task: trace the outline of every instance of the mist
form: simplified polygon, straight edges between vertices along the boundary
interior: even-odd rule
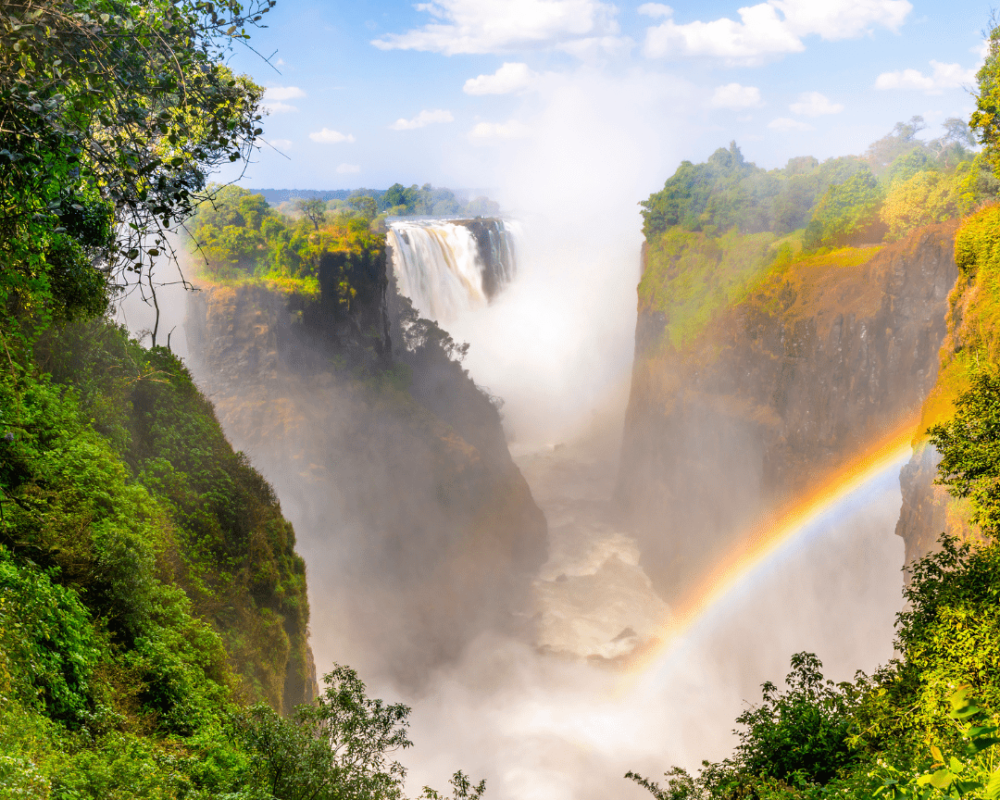
[[[760,568],[637,676],[612,665],[543,656],[521,644],[485,637],[469,648],[463,663],[437,676],[433,692],[414,706],[412,737],[418,746],[408,756],[411,789],[442,784],[456,765],[475,777],[485,777],[494,798],[586,798],[645,796],[645,792],[622,779],[632,769],[657,780],[673,764],[695,771],[703,759],[718,760],[728,756],[737,739],[731,733],[736,716],[760,697],[759,684],[767,679],[782,685],[791,653],[813,651],[823,660],[827,678],[849,680],[860,667],[868,670],[892,657],[892,625],[902,586],[902,542],[890,534],[900,507],[896,475],[890,471],[861,497],[838,508],[836,514]]]
[[[688,106],[692,89],[682,80],[635,71],[614,79],[593,68],[583,67],[574,74],[545,74],[521,111],[526,121],[522,139],[484,144],[494,162],[492,176],[506,214],[522,222],[517,281],[485,311],[450,325],[454,337],[472,344],[466,364],[475,380],[504,398],[507,427],[516,442],[558,442],[587,426],[590,415],[603,413],[610,398],[626,401],[634,344],[636,297],[642,237],[638,202],[660,187],[688,149],[691,133],[685,131],[683,115],[670,116],[669,109]]]
[[[691,89],[683,81],[636,72],[615,77],[584,67],[571,75],[545,75],[523,105],[517,137],[484,144],[486,174],[473,162],[454,165],[466,185],[492,185],[517,230],[518,275],[493,301],[444,324],[449,334],[471,347],[462,366],[477,385],[503,400],[502,433],[470,397],[460,412],[466,439],[503,437],[544,518],[546,552],[530,563],[499,561],[488,551],[456,551],[473,516],[459,519],[422,472],[434,449],[405,434],[411,418],[332,376],[316,343],[278,338],[274,358],[251,341],[254,330],[275,330],[283,309],[240,320],[232,337],[211,342],[215,298],[166,285],[160,292],[160,344],[172,329],[171,348],[187,360],[230,437],[274,485],[308,566],[312,643],[320,675],[335,661],[356,667],[374,695],[411,704],[413,749],[403,754],[413,795],[425,784],[442,788],[456,768],[488,781],[488,796],[497,799],[641,797],[645,791],[622,780],[628,769],[656,778],[674,763],[695,770],[703,758],[724,759],[734,746],[733,722],[767,680],[781,683],[793,652],[815,651],[835,681],[872,668],[892,657],[892,624],[901,603],[903,543],[891,534],[901,506],[897,474],[890,472],[756,570],[678,639],[663,643],[673,598],[650,578],[651,556],[636,537],[618,489],[622,433],[631,384],[642,239],[638,202],[659,187],[693,145],[682,114],[670,108],[692,106]],[[152,328],[152,311],[133,294],[119,306],[120,317],[135,333]],[[534,522],[505,517],[489,530],[509,541],[531,540]],[[752,469],[742,484],[714,487],[720,504],[754,491]],[[635,654],[652,648],[661,654],[637,673]],[[512,480],[513,466],[497,463],[490,480]],[[715,531],[718,542],[747,536],[742,528]],[[236,374],[228,364],[280,364]],[[747,456],[722,431],[736,464]],[[299,365],[293,374],[279,365],[291,358]],[[463,384],[451,374],[449,392]]]
[[[845,680],[892,657],[892,622],[901,606],[903,543],[891,534],[899,513],[898,466],[744,581],[639,676],[628,674],[629,654],[660,637],[672,611],[644,572],[644,557],[616,495],[622,429],[631,381],[642,236],[637,202],[658,188],[691,146],[680,113],[672,120],[662,110],[690,93],[682,82],[635,73],[615,80],[585,68],[571,76],[547,76],[537,95],[524,103],[525,139],[497,147],[500,198],[520,227],[517,280],[491,303],[448,324],[449,333],[472,346],[464,363],[475,381],[504,400],[504,422],[512,451],[549,523],[549,559],[536,578],[534,643],[485,634],[465,649],[462,661],[437,670],[429,691],[414,705],[410,789],[442,784],[456,767],[487,781],[494,798],[596,798],[645,795],[621,777],[630,769],[656,778],[674,763],[695,771],[703,759],[721,760],[732,752],[734,719],[759,696],[762,681],[782,683],[791,653],[817,652],[834,680]],[[756,473],[748,469],[742,487],[716,484],[714,505],[732,503],[755,490]],[[738,436],[728,441],[734,465],[750,458]],[[738,541],[746,530],[717,530],[715,542]],[[726,432],[692,430],[691,439],[718,434],[727,447]],[[760,496],[747,517],[767,506]]]

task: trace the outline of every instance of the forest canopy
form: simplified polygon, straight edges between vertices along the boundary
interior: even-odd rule
[[[273,0],[142,0],[9,0],[0,11],[0,796],[46,800],[263,800],[401,797],[403,773],[391,754],[406,745],[406,707],[373,700],[352,670],[334,665],[319,699],[307,641],[309,613],[303,562],[271,486],[226,439],[212,406],[168,347],[144,348],[107,313],[125,285],[143,281],[152,290],[151,266],[170,249],[164,233],[182,223],[211,195],[223,196],[216,219],[223,229],[235,221],[253,233],[275,221],[264,202],[208,183],[213,168],[247,158],[260,132],[262,88],[226,67],[226,58],[274,4]],[[372,235],[365,220],[344,223],[345,236],[367,241]],[[484,789],[457,774],[455,797],[479,797]],[[312,257],[284,241],[296,270],[309,272]]]
[[[804,229],[807,250],[882,240],[887,225],[895,238],[920,222],[899,210],[905,196],[938,194],[929,216],[966,213],[982,198],[995,196],[999,185],[984,156],[975,154],[973,137],[966,123],[958,118],[945,121],[943,135],[927,142],[917,137],[926,127],[921,117],[914,117],[871,145],[864,155],[833,158],[823,162],[811,157],[793,157],[782,169],[766,170],[746,161],[735,142],[716,151],[703,165],[684,161],[660,190],[641,203],[645,237],[651,242],[672,228],[718,236],[734,229],[741,234],[770,232],[779,237]],[[916,184],[909,183],[924,172],[926,177]],[[928,182],[927,175],[937,175],[937,180]],[[882,217],[885,208],[890,222]]]
[[[738,742],[729,759],[704,763],[696,775],[675,766],[661,783],[631,772],[627,776],[660,800],[777,800],[862,799],[1000,798],[1000,549],[1000,292],[998,181],[1000,173],[1000,28],[993,28],[986,61],[978,76],[977,109],[969,122],[947,120],[944,135],[931,141],[917,138],[924,126],[919,116],[901,124],[857,158],[826,161],[794,160],[784,169],[767,172],[745,163],[735,147],[717,151],[706,165],[684,164],[644,206],[649,259],[645,301],[666,314],[707,317],[713,290],[739,303],[741,287],[770,270],[780,280],[791,258],[842,264],[922,225],[964,217],[956,235],[955,258],[960,276],[950,299],[949,324],[936,391],[947,391],[949,410],[914,438],[918,453],[941,456],[935,482],[948,490],[949,527],[954,512],[965,540],[942,533],[938,550],[908,565],[903,608],[896,619],[895,657],[873,673],[836,684],[824,678],[820,660],[812,653],[795,653],[783,688],[765,682],[760,700],[736,719]],[[776,211],[801,175],[810,176],[808,212],[791,231]],[[753,211],[749,197],[764,197],[764,212]],[[691,291],[691,273],[701,276],[700,294]],[[756,265],[737,257],[756,251]],[[729,284],[711,283],[722,272]]]

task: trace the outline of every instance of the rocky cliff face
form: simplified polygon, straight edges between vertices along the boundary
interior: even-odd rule
[[[321,665],[335,657],[415,687],[432,667],[456,656],[470,639],[485,628],[515,624],[527,596],[531,575],[545,559],[546,524],[506,447],[497,411],[441,346],[442,332],[410,313],[407,324],[431,335],[405,343],[400,317],[402,302],[386,283],[353,318],[331,322],[321,302],[258,287],[205,287],[190,300],[187,323],[194,375],[212,399],[228,436],[273,483],[289,518],[294,522],[308,566],[313,619],[313,646]]]
[[[996,255],[995,233],[1000,222],[1000,207],[988,205],[963,220],[956,235],[956,257],[959,268],[958,279],[948,299],[947,333],[939,353],[940,367],[935,384],[925,401],[922,409],[919,440],[910,463],[902,470],[903,506],[896,531],[907,542],[907,558],[918,557],[936,549],[941,533],[965,540],[982,539],[982,533],[972,522],[971,500],[951,497],[945,487],[934,484],[940,458],[925,435],[929,427],[952,420],[956,402],[973,384],[974,375],[996,369],[1000,338],[1000,303],[995,289],[1000,262]]]
[[[625,428],[618,497],[629,514],[643,550],[643,564],[668,600],[680,597],[710,563],[739,542],[753,519],[835,470],[839,464],[917,413],[935,380],[949,291],[957,276],[953,254],[954,224],[944,224],[918,230],[904,241],[839,259],[835,253],[771,271],[744,299],[725,310],[691,343],[679,351],[664,342],[665,316],[640,307],[631,397]],[[909,553],[924,546],[903,529]]]
[[[905,555],[907,563],[936,549],[939,536],[949,528],[948,502],[949,497],[945,487],[934,485],[940,456],[931,444],[922,444],[915,448],[912,458],[901,471],[902,505],[895,533],[903,538],[906,546]]]

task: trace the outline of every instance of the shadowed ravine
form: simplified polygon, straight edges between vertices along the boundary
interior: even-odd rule
[[[393,358],[410,359],[415,369],[411,393],[424,410],[343,381],[324,368],[319,345],[297,338],[280,298],[227,292],[201,292],[189,310],[188,333],[196,375],[209,389],[227,431],[274,483],[299,536],[309,569],[313,646],[320,670],[333,659],[356,664],[378,696],[401,697],[413,705],[412,737],[420,746],[405,754],[411,790],[443,783],[456,766],[487,781],[496,800],[598,798],[639,791],[621,783],[629,768],[654,774],[668,763],[696,767],[702,758],[724,758],[732,747],[731,723],[764,680],[781,680],[790,652],[813,650],[824,660],[829,677],[846,680],[858,668],[869,670],[891,657],[892,621],[900,605],[902,541],[891,534],[901,506],[897,474],[882,474],[751,573],[673,642],[663,642],[670,611],[641,566],[645,557],[620,503],[619,457],[627,397],[606,385],[605,401],[579,417],[587,421],[511,443],[508,456],[492,406],[447,362],[422,362],[393,342]],[[477,314],[528,326],[541,306],[523,301],[521,267],[530,281],[533,253],[518,252],[519,275],[492,302],[466,305],[455,323],[474,353],[491,353],[490,393],[513,400],[502,410],[508,420],[526,420],[533,412],[518,361],[527,354],[492,338]],[[370,575],[392,575],[391,592],[374,591]],[[565,384],[567,410],[579,408],[575,385]],[[430,503],[443,486],[452,500]],[[595,365],[614,376],[626,366]],[[470,378],[480,380],[476,359],[470,359]],[[477,503],[493,509],[480,518],[474,513]]]

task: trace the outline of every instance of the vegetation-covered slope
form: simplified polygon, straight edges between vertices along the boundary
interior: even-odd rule
[[[893,798],[1000,798],[1000,671],[1000,621],[996,612],[1000,589],[1000,457],[1000,363],[997,359],[997,268],[1000,216],[989,188],[995,181],[977,179],[979,208],[957,227],[954,250],[959,275],[948,300],[946,337],[916,434],[915,459],[903,474],[904,510],[899,526],[912,531],[921,517],[923,539],[908,539],[908,582],[904,593],[907,604],[896,620],[896,658],[873,674],[837,685],[823,679],[820,662],[809,653],[795,654],[784,692],[771,683],[764,684],[762,700],[738,718],[739,743],[732,757],[714,765],[706,762],[697,777],[675,768],[664,786],[632,773],[628,775],[659,798]],[[1000,28],[991,34],[989,55],[979,77],[978,109],[971,121],[986,148],[975,161],[996,167],[997,76],[1000,72]],[[908,187],[950,180],[921,170],[901,184]],[[912,207],[925,223],[932,214],[937,197],[932,192]],[[943,534],[930,554],[930,525],[935,539],[946,526],[966,541]],[[892,189],[880,213],[890,239],[894,230],[886,215]],[[935,474],[943,497],[928,497]],[[974,210],[959,202],[948,214]],[[889,245],[873,262],[897,245]]]
[[[477,387],[459,363],[466,350],[432,322],[420,318],[396,290],[382,235],[370,233],[370,220],[358,213],[327,213],[314,221],[290,218],[264,206],[260,222],[244,209],[261,198],[229,189],[210,207],[202,207],[190,228],[209,248],[198,279],[202,290],[189,299],[187,329],[193,371],[212,396],[226,431],[273,480],[315,565],[310,580],[330,623],[363,651],[370,668],[382,670],[409,687],[419,686],[436,666],[453,659],[484,629],[511,628],[529,603],[530,577],[545,559],[545,520],[509,453],[495,401]],[[240,259],[222,254],[221,240],[256,240]]]
[[[221,57],[274,3],[152,1],[134,4],[87,0],[31,0],[0,5],[0,322],[0,797],[70,800],[209,798],[394,798],[402,795],[402,768],[388,754],[406,745],[406,707],[370,700],[352,670],[335,666],[319,698],[308,647],[304,566],[270,485],[225,440],[212,408],[175,357],[165,348],[144,349],[106,317],[124,287],[141,282],[152,290],[151,265],[165,247],[161,232],[186,218],[205,193],[208,169],[247,154],[258,132],[260,88],[226,69]],[[476,798],[483,790],[458,775],[456,793]]]
[[[751,286],[770,271],[780,271],[801,258],[836,253],[830,263],[856,264],[864,256],[855,249],[901,239],[918,227],[958,217],[995,191],[997,182],[987,168],[984,158],[969,151],[969,131],[961,120],[950,120],[944,137],[926,143],[916,137],[924,124],[918,116],[872,145],[863,157],[843,157],[822,162],[805,157],[791,159],[785,168],[767,171],[745,161],[735,143],[714,153],[705,164],[683,163],[660,191],[642,203],[646,239],[642,279],[639,288],[639,314],[664,319],[664,345],[681,350],[715,315],[745,297]]]

